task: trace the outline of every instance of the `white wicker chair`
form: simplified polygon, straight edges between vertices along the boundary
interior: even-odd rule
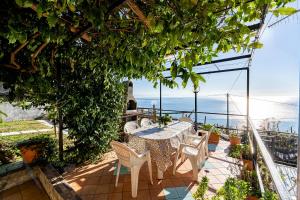
[[[201,136],[203,137],[196,136],[194,137],[198,137],[199,140],[200,138],[200,142],[198,146],[191,145],[189,144],[181,143],[176,154],[174,162],[173,173],[175,175],[177,165],[176,166],[180,153],[182,156],[181,162],[183,162],[185,157],[187,157],[190,161],[192,165],[193,171],[193,179],[194,181],[198,181],[198,171],[202,164],[205,159],[206,149],[207,149],[208,135]]]
[[[118,158],[117,175],[116,180],[115,187],[117,187],[120,171],[121,165],[126,166],[124,167],[130,168],[131,172],[131,179],[132,197],[134,198],[137,196],[138,184],[139,173],[140,169],[145,162],[149,163],[148,164],[149,173],[150,177],[151,184],[153,184],[152,173],[152,169],[150,153],[151,152],[147,151],[142,154],[138,154],[132,149],[125,144],[116,141],[112,141],[110,144],[116,153]]]
[[[141,127],[148,127],[152,125],[153,125],[153,123],[150,119],[146,118],[143,118],[141,121]]]
[[[129,134],[134,130],[138,128],[140,128],[138,124],[136,123],[138,122],[132,121],[128,122],[127,121],[124,127],[124,132],[127,134]]]

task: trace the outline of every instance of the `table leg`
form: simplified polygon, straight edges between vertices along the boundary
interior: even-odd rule
[[[163,171],[161,171],[158,167],[157,172],[157,178],[159,179],[163,179]]]

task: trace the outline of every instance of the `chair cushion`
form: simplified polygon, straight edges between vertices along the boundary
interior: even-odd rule
[[[184,147],[182,151],[183,151],[184,154],[193,156],[197,156],[198,152],[198,149],[191,147]]]

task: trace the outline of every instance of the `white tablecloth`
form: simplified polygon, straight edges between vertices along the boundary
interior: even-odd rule
[[[129,136],[129,146],[135,149],[139,152],[143,152],[146,150],[150,150],[151,158],[155,161],[157,165],[159,170],[163,172],[172,165],[171,156],[172,152],[174,152],[178,146],[180,142],[184,141],[184,135],[189,134],[193,132],[193,126],[191,123],[174,121],[175,122],[170,123],[167,127],[163,128],[158,127],[158,123],[153,125],[145,128],[140,128],[133,131]]]

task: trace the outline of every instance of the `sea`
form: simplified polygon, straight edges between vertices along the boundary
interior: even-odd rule
[[[296,133],[298,132],[298,97],[291,97],[283,96],[285,97],[269,96],[260,96],[258,97],[250,97],[249,103],[250,117],[256,129],[257,128],[266,128],[283,132]],[[229,114],[237,114],[246,115],[246,98],[239,96],[229,96],[228,101],[226,95],[217,97],[197,96],[197,111],[206,113],[197,113],[197,122],[215,124],[221,126],[226,126],[227,120],[226,115],[220,115],[216,113],[227,113],[227,103],[228,105]],[[194,112],[195,108],[195,97],[186,97],[178,98],[168,97],[166,98],[162,98],[162,110],[170,110],[187,111],[185,114],[189,116],[195,121],[195,116]],[[154,106],[159,109],[160,105],[159,98],[136,98],[138,107],[143,108],[152,108]],[[229,126],[232,128],[240,128],[246,125],[246,116],[229,116]],[[171,113],[170,115],[174,118],[178,118],[183,115],[169,111],[164,113]]]

